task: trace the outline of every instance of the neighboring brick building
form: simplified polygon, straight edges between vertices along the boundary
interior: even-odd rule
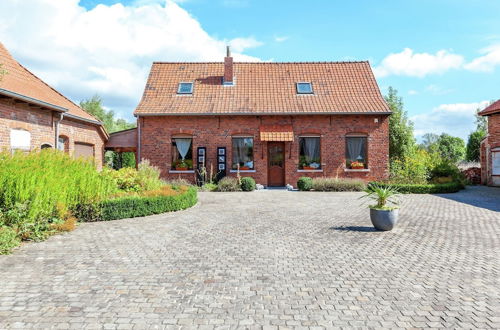
[[[95,157],[96,164],[101,168],[103,160],[104,144],[108,136],[102,125],[98,120],[52,88],[25,68],[15,60],[0,42],[0,59],[1,69],[6,72],[0,78],[0,150],[21,150],[25,151],[56,147],[67,152],[76,157]]]
[[[138,121],[138,159],[148,159],[161,169],[162,177],[171,179],[180,177],[193,181],[202,166],[234,176],[238,168],[243,176],[253,176],[258,183],[268,186],[295,185],[300,176],[335,176],[379,180],[387,177],[389,145],[388,128],[390,111],[381,94],[368,62],[274,63],[234,63],[229,53],[223,63],[154,63],[141,101],[134,113]]]
[[[498,100],[480,112],[479,115],[486,116],[488,117],[488,133],[485,139],[481,143],[481,179],[483,183],[489,185],[500,186],[500,100]]]

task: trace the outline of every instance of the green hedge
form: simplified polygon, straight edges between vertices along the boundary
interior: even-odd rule
[[[312,178],[308,177],[300,177],[297,183],[297,186],[300,191],[309,191],[312,189],[313,183]]]
[[[450,193],[454,193],[459,191],[465,188],[463,184],[458,182],[454,182],[441,184],[392,184],[376,182],[379,186],[384,187],[390,186],[396,188],[400,193],[407,194],[429,194]]]
[[[153,197],[133,196],[123,197],[106,201],[100,204],[100,211],[99,220],[104,221],[114,220],[128,218],[139,217],[186,209],[196,204],[197,202],[197,190],[193,187],[189,187],[187,191],[181,194],[173,196],[157,196]]]

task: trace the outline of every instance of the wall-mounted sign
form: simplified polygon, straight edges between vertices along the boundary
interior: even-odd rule
[[[206,147],[198,147],[197,150],[197,182],[199,186],[202,186],[205,182],[207,178],[207,174],[206,153]]]
[[[224,147],[218,147],[217,150],[217,167],[218,171],[217,176],[217,180],[219,180],[226,176],[226,148]]]

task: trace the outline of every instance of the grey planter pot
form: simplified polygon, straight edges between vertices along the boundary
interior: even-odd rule
[[[390,210],[382,210],[370,209],[370,215],[371,221],[374,227],[379,230],[385,231],[389,231],[393,229],[396,224],[398,220],[398,209]]]

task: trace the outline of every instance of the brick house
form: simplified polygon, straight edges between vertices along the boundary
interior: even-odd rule
[[[480,112],[479,115],[488,117],[488,133],[485,139],[481,143],[480,153],[481,167],[481,180],[483,184],[498,186],[500,186],[500,100],[498,100]]]
[[[0,150],[20,150],[27,151],[48,148],[58,148],[76,157],[94,157],[97,165],[100,169],[103,162],[104,144],[109,137],[101,122],[45,83],[15,60],[0,42],[0,69],[5,73],[0,76]]]
[[[295,185],[300,176],[332,176],[378,180],[386,178],[388,174],[388,151],[389,147],[388,128],[390,111],[380,92],[368,62],[274,63],[234,63],[229,51],[223,63],[153,63],[143,96],[134,114],[137,118],[137,159],[149,159],[152,164],[159,167],[165,179],[182,178],[193,181],[201,167],[234,177],[239,169],[242,176],[252,176],[258,183],[268,186]]]

